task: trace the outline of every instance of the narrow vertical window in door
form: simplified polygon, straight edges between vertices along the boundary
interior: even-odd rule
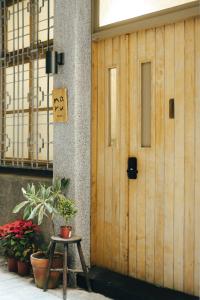
[[[115,145],[116,144],[117,136],[117,68],[109,68],[109,99],[108,103],[109,117],[109,130],[108,139],[109,137],[108,145],[111,146]]]
[[[151,147],[151,62],[146,62],[141,64],[141,147]]]

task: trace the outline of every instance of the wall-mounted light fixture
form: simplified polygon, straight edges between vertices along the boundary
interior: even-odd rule
[[[47,50],[46,53],[46,74],[57,74],[58,72],[58,65],[64,65],[64,53],[58,53],[57,51]]]

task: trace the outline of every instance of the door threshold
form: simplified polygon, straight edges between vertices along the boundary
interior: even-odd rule
[[[164,288],[133,278],[119,274],[103,268],[97,267],[92,267],[89,272],[89,279],[90,277],[93,292],[100,293],[106,296],[116,300],[163,300],[196,300],[200,298],[169,289]],[[79,273],[77,277],[77,283],[79,287],[86,289],[85,280],[83,273]]]

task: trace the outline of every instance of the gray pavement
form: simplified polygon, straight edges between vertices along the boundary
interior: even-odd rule
[[[24,278],[17,275],[13,273],[8,272],[5,266],[5,264],[0,261],[0,300],[55,300],[62,299],[62,287],[54,290],[48,290],[46,293],[36,287],[32,278]],[[99,294],[93,293],[89,293],[83,290],[79,289],[72,289],[68,288],[67,293],[67,300],[104,300],[109,299]]]

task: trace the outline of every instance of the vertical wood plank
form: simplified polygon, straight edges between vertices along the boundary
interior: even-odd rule
[[[163,252],[164,248],[164,185],[164,46],[164,27],[156,28],[156,185],[155,208],[155,282],[158,284],[163,285],[164,270],[163,266],[164,262]]]
[[[146,207],[145,190],[146,176],[145,171],[146,173],[145,162],[145,148],[141,148],[141,61],[144,61],[146,58],[146,52],[145,54],[146,46],[146,36],[145,31],[139,31],[138,34],[138,74],[139,78],[138,87],[138,100],[139,98],[138,107],[138,137],[139,135],[138,144],[139,142],[138,149],[138,180],[137,178],[138,183],[137,204],[137,277],[141,279],[145,279],[146,275],[145,264],[146,264],[145,259],[146,253],[145,253],[146,219]]]
[[[194,102],[194,20],[193,19],[185,21],[185,87],[184,85],[185,93],[185,208],[184,247],[184,291],[189,293],[193,293],[194,273],[194,166],[195,168],[194,161],[194,115],[195,111]]]
[[[104,41],[100,41],[98,49],[98,147],[97,170],[97,227],[97,241],[96,246],[98,250],[96,254],[97,261],[99,266],[104,266],[104,231],[105,225],[104,216],[105,208],[104,210],[105,204],[105,197],[104,199],[105,191],[105,169],[104,165],[105,159],[104,148],[105,134],[105,130],[104,126],[105,122],[105,94],[104,96],[105,88],[105,76],[104,78],[105,70],[105,57],[104,53],[105,49],[104,45]]]
[[[146,228],[146,280],[150,282],[154,282],[154,274],[155,252],[154,248],[155,232],[154,224],[155,220],[154,212],[155,202],[155,29],[151,29],[146,31],[146,59],[151,62],[151,147],[145,149],[146,153],[145,161],[146,167]]]
[[[164,200],[165,204],[164,225],[164,286],[169,288],[173,288],[173,248],[173,243],[174,239],[173,234],[174,226],[173,228],[174,222],[173,218],[174,210],[174,149],[175,145],[174,134],[174,119],[169,119],[169,100],[174,97],[174,25],[169,25],[165,27],[165,179]],[[176,98],[175,100],[175,108],[176,106]]]
[[[120,37],[120,99],[120,110],[121,114],[120,131],[120,218],[119,222],[120,240],[120,268],[123,275],[128,273],[128,213],[128,181],[126,172],[127,168],[127,161],[129,144],[128,137],[128,113],[129,109],[128,104],[128,35],[124,35]]]
[[[175,128],[175,188],[174,211],[174,288],[177,290],[183,290],[183,243],[184,221],[184,110],[184,68],[184,22],[180,22],[175,25],[175,101],[176,105]]]
[[[97,94],[98,84],[98,78],[97,74],[98,70],[97,65],[98,67],[98,43],[93,42],[92,47],[92,129],[92,154],[92,158],[91,181],[91,222],[92,226],[91,235],[91,265],[95,264],[97,260],[96,257],[97,247],[96,249],[97,241],[97,137],[98,133],[97,128],[97,118],[98,112],[97,108],[98,102]]]
[[[120,105],[119,101],[120,93],[119,77],[120,73],[120,38],[116,36],[113,40],[113,46],[112,48],[113,52],[112,57],[113,55],[113,65],[117,67],[117,139],[116,144],[112,147],[113,154],[113,158],[112,168],[113,166],[112,179],[113,183],[112,190],[113,195],[112,208],[112,236],[114,239],[114,241],[112,237],[112,257],[113,255],[112,262],[112,269],[120,273],[120,267],[119,263],[120,259],[120,236],[119,232],[120,204],[119,200],[120,194],[120,164],[119,166],[120,158],[120,149],[119,145],[120,139],[120,109],[119,105]]]
[[[110,127],[110,99],[110,95],[109,68],[112,67],[112,39],[106,39],[105,42],[105,81],[104,85],[105,89],[105,105],[104,110],[105,116],[105,138],[104,142],[105,162],[104,161],[105,169],[105,200],[104,211],[105,209],[104,217],[105,215],[104,224],[104,264],[110,269],[112,265],[112,259],[113,255],[111,251],[112,247],[111,246],[112,235],[111,237],[111,227],[113,226],[112,221],[112,183],[113,185],[112,178],[112,146],[109,145]]]
[[[200,81],[200,18],[198,17],[195,21],[195,78],[195,249],[194,247],[195,252],[194,281],[194,292],[196,296],[200,296],[200,166],[200,110],[200,87],[199,89]]]
[[[138,113],[137,109],[138,105],[138,67],[137,54],[138,56],[137,49],[137,33],[130,34],[129,45],[129,97],[130,101],[129,112],[130,116],[129,121],[129,138],[130,142],[129,155],[131,157],[138,157],[138,132],[137,128],[138,124]],[[129,180],[129,275],[135,277],[137,273],[136,255],[137,249],[137,235],[136,228],[137,210],[136,212],[137,204],[137,180]]]

